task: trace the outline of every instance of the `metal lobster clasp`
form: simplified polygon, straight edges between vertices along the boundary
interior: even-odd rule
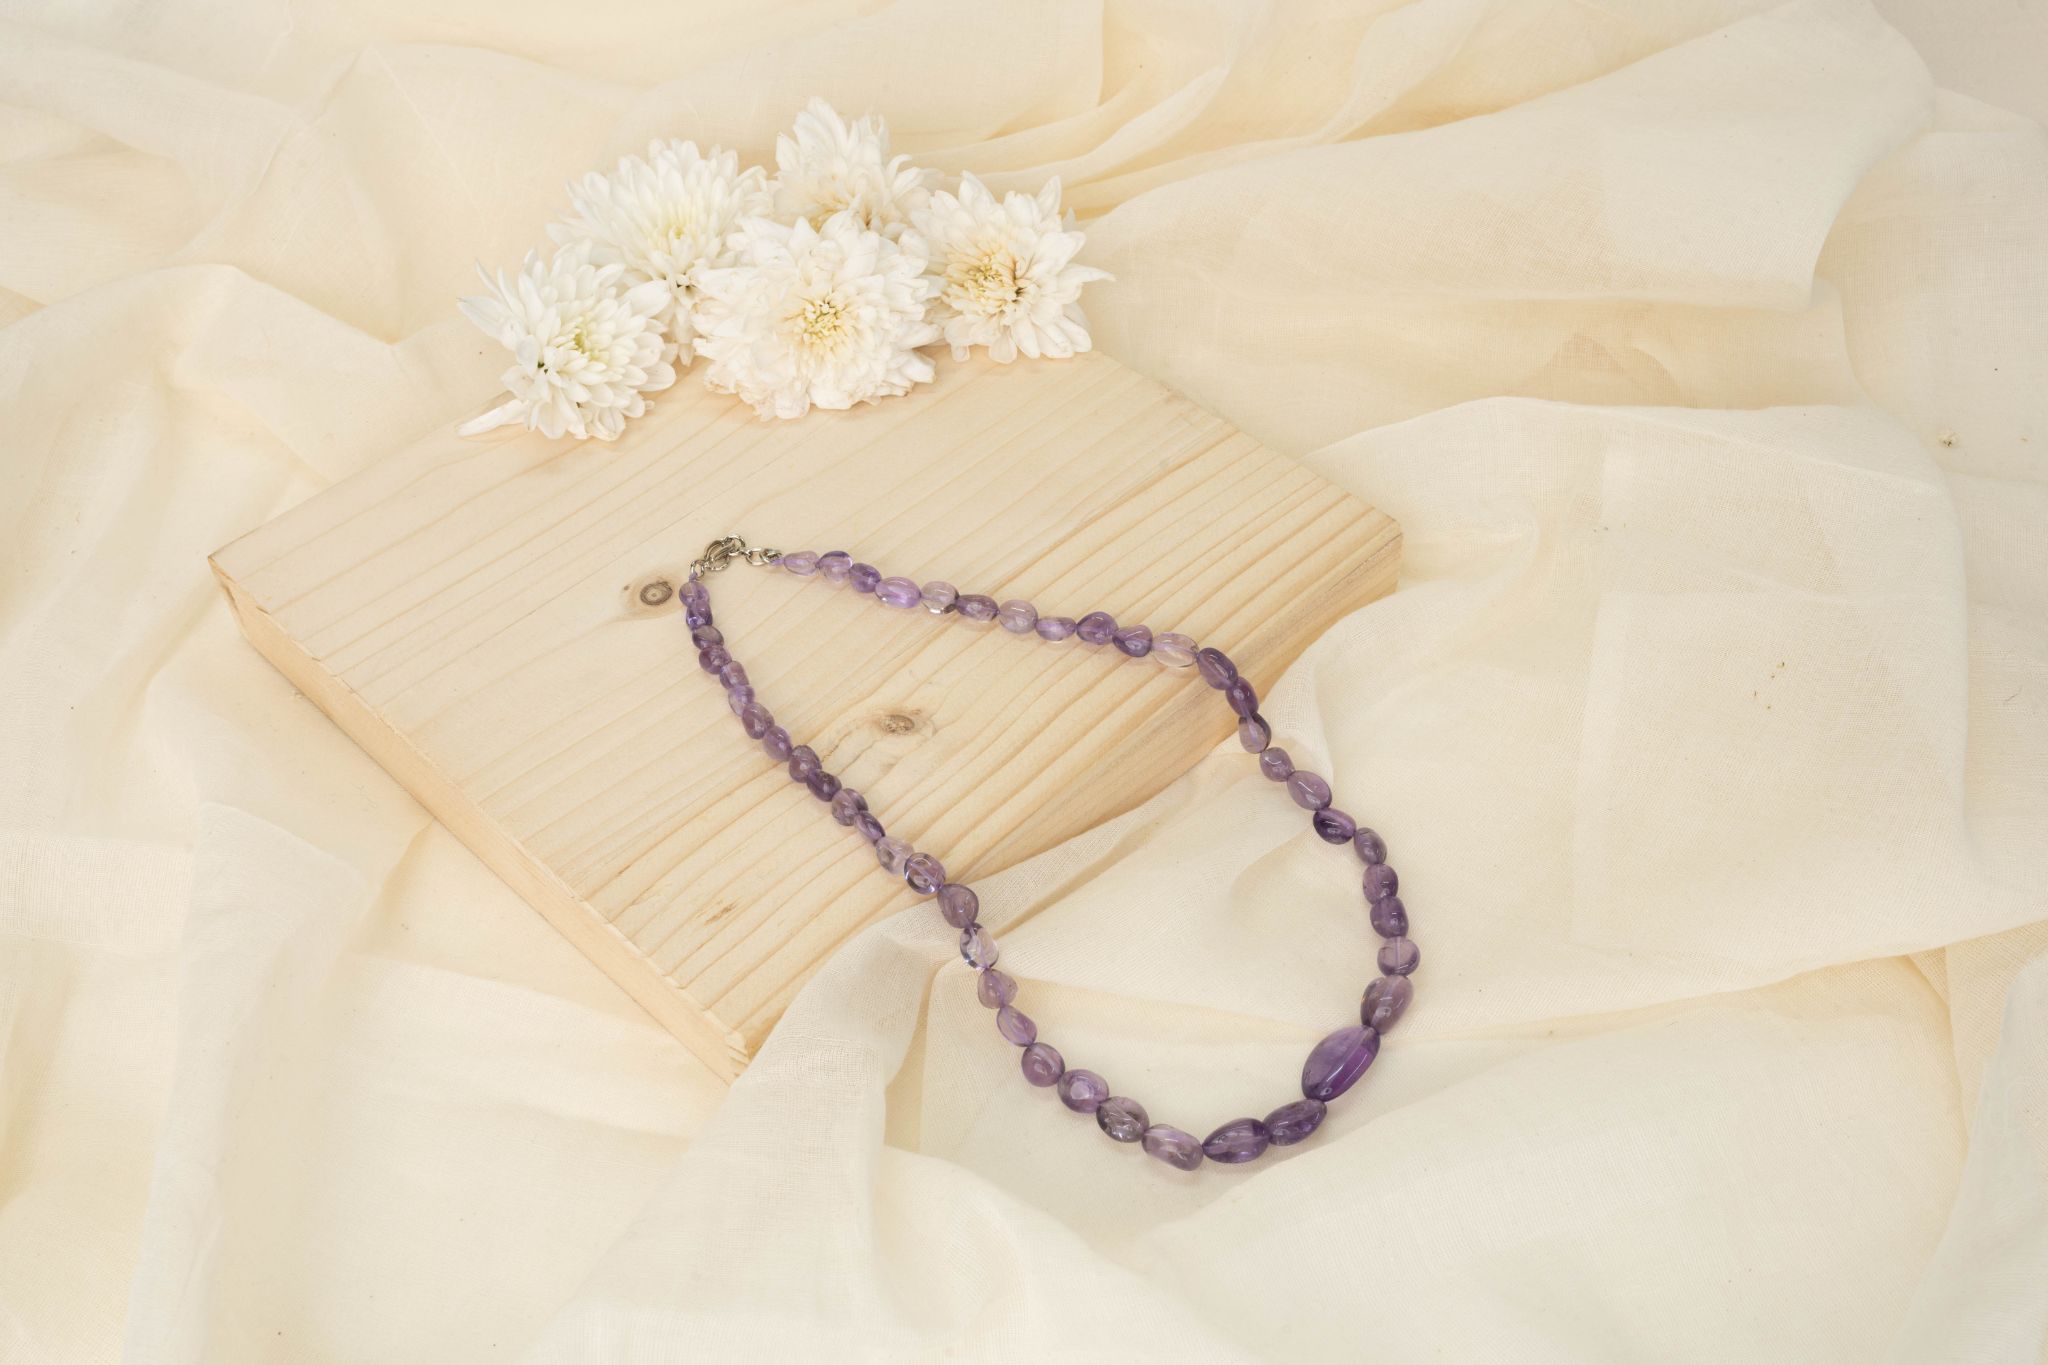
[[[702,556],[689,566],[693,577],[723,570],[732,560],[739,559],[756,566],[765,566],[780,556],[780,551],[765,547],[749,547],[741,536],[728,534],[710,542]]]

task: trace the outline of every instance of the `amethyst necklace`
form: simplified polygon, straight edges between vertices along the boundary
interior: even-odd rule
[[[1176,632],[1156,635],[1145,625],[1121,626],[1099,610],[1080,617],[1042,616],[1030,602],[958,593],[952,584],[888,577],[844,551],[782,553],[727,536],[713,542],[692,566],[680,597],[702,669],[720,680],[745,732],[823,803],[840,825],[850,827],[873,846],[879,864],[921,896],[933,897],[945,922],[960,931],[961,957],[978,973],[977,996],[994,1013],[998,1033],[1019,1049],[1022,1074],[1035,1087],[1053,1087],[1068,1109],[1094,1115],[1101,1130],[1116,1142],[1141,1144],[1144,1151],[1172,1167],[1190,1171],[1207,1160],[1228,1164],[1250,1163],[1271,1148],[1301,1143],[1324,1121],[1328,1104],[1354,1086],[1376,1058],[1381,1036],[1408,1008],[1418,956],[1383,839],[1334,806],[1325,778],[1294,766],[1285,751],[1271,745],[1271,728],[1258,711],[1256,691],[1224,653]],[[997,968],[998,944],[978,920],[978,898],[970,886],[950,881],[939,859],[886,832],[862,795],[825,770],[813,748],[796,743],[758,700],[742,665],[733,659],[713,619],[704,578],[736,560],[841,584],[901,611],[919,608],[1055,643],[1073,639],[1174,668],[1194,667],[1237,715],[1239,739],[1268,779],[1283,784],[1324,842],[1351,845],[1364,865],[1363,886],[1371,926],[1381,938],[1378,977],[1364,990],[1359,1023],[1331,1033],[1312,1048],[1301,1073],[1301,1096],[1260,1117],[1233,1118],[1202,1139],[1175,1126],[1152,1123],[1138,1100],[1112,1094],[1102,1075],[1067,1067],[1058,1051],[1038,1038],[1035,1023],[1014,1006],[1018,982]]]

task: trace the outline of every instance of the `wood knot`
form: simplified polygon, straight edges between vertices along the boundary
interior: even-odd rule
[[[893,711],[883,713],[878,719],[877,724],[884,734],[893,735],[909,734],[920,728],[920,718],[903,712]]]
[[[655,578],[644,583],[632,590],[632,597],[642,606],[651,608],[663,606],[673,598],[675,590],[672,584],[664,578]]]

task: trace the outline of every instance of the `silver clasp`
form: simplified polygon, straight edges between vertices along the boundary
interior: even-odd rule
[[[702,556],[690,564],[690,574],[697,576],[723,570],[732,560],[739,559],[756,566],[766,566],[780,556],[780,551],[765,547],[749,547],[741,536],[728,534],[710,542]]]

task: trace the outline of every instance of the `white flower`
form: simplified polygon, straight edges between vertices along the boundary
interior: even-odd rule
[[[623,264],[594,265],[591,243],[580,242],[559,250],[550,260],[530,252],[521,270],[509,278],[501,271],[495,279],[478,267],[491,293],[461,299],[460,309],[473,323],[513,352],[515,362],[502,376],[511,398],[459,429],[466,436],[518,421],[551,437],[615,439],[627,418],[639,416],[646,405],[642,394],[666,388],[675,382],[674,347],[660,327],[670,296],[669,285],[658,281],[628,285]]]
[[[787,225],[758,217],[742,223],[738,266],[704,271],[697,310],[698,352],[710,361],[705,380],[713,390],[737,394],[764,416],[794,418],[814,406],[835,409],[907,392],[913,384],[933,379],[933,361],[915,349],[938,338],[924,314],[934,283],[925,273],[926,259],[863,227],[851,212],[841,212],[816,229],[806,219]]]
[[[937,191],[914,216],[912,229],[903,237],[904,246],[925,252],[939,286],[932,314],[957,359],[964,359],[974,345],[985,346],[993,360],[1007,364],[1017,356],[1066,358],[1091,348],[1091,339],[1077,299],[1083,284],[1112,277],[1102,270],[1072,263],[1084,239],[1059,213],[1059,180],[1049,181],[1035,197],[1012,191],[999,203],[974,176],[964,174],[958,195]]]
[[[692,141],[653,142],[646,158],[624,157],[610,176],[592,172],[568,187],[573,213],[547,229],[557,243],[568,244],[587,238],[593,245],[591,260],[598,265],[622,264],[629,284],[659,279],[670,287],[672,306],[664,317],[684,363],[690,359],[695,282],[701,270],[732,263],[729,239],[742,217],[768,212],[770,200],[766,173],[757,167],[740,168],[736,154],[713,147],[707,156]]]
[[[849,210],[861,225],[894,241],[929,197],[930,172],[912,167],[906,154],[889,159],[887,128],[878,117],[865,116],[850,126],[825,100],[814,97],[797,117],[792,134],[778,135],[776,149],[778,176],[773,186],[776,215],[786,220],[803,219],[818,228],[833,214]]]

